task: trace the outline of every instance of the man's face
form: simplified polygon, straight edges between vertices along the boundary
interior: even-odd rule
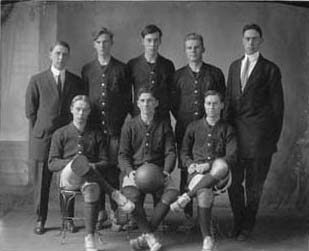
[[[205,50],[203,46],[202,45],[200,40],[188,40],[186,41],[185,42],[185,52],[189,62],[201,62],[202,60],[202,56]]]
[[[159,32],[154,32],[156,33],[151,33],[144,36],[146,37],[142,38],[142,43],[144,47],[145,54],[153,55],[158,53],[159,47],[161,43],[161,40]]]
[[[106,34],[101,34],[94,42],[94,48],[95,48],[98,55],[101,56],[108,56],[111,54],[111,50],[113,43],[111,39],[110,35]]]
[[[90,113],[90,107],[88,103],[82,100],[79,100],[75,102],[71,108],[71,112],[73,116],[73,119],[74,123],[79,124],[86,123],[87,121],[88,116]]]
[[[261,38],[259,32],[253,29],[249,29],[251,30],[246,30],[243,35],[242,41],[244,48],[246,54],[249,55],[256,53],[259,49],[261,45],[263,42],[263,38]]]
[[[59,70],[63,70],[64,69],[69,58],[69,50],[65,47],[61,45],[57,45],[52,49],[54,50],[50,51],[49,56],[52,64],[55,68]]]
[[[139,108],[142,115],[153,115],[155,112],[155,110],[158,105],[158,101],[149,93],[142,93],[138,99],[137,104],[137,105]]]
[[[209,117],[216,118],[216,117],[220,117],[220,114],[224,106],[223,101],[222,103],[218,95],[208,95],[205,99],[204,104],[205,112],[208,118]]]

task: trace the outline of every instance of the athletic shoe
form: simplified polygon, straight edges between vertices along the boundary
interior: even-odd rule
[[[135,208],[135,204],[124,196],[120,191],[116,190],[115,191],[111,193],[113,194],[111,196],[112,198],[124,212],[129,213],[131,213]]]
[[[130,240],[130,245],[132,250],[135,251],[143,250],[148,249],[148,245],[146,240],[145,235],[142,235],[140,236],[135,239]]]
[[[185,193],[180,196],[179,196],[177,200],[170,205],[170,207],[171,211],[176,212],[182,212],[187,204],[191,201],[191,198],[187,195],[189,194]]]
[[[203,247],[201,251],[213,251],[214,249],[214,241],[212,237],[210,236],[206,236],[204,239],[203,243]]]
[[[155,237],[152,233],[148,233],[144,235],[144,237],[148,245],[150,251],[159,251],[161,249],[162,245]]]
[[[94,234],[88,234],[85,238],[85,251],[98,251],[98,249],[96,247],[96,243]]]

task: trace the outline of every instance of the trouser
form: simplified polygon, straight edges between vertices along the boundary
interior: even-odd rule
[[[48,169],[48,165],[47,160],[45,161],[39,161],[33,160],[32,163],[33,173],[34,193],[35,209],[37,216],[37,220],[43,222],[44,224],[47,218],[48,210],[49,196],[50,188],[52,177],[52,172]]]
[[[263,189],[263,186],[270,168],[271,161],[272,155],[263,158],[249,159],[240,159],[236,165],[232,166],[231,170],[232,172],[232,183],[228,191],[229,196],[232,209],[234,217],[234,228],[236,231],[245,230],[252,231],[255,224],[256,218]],[[243,181],[245,181],[245,190],[243,185]]]
[[[101,175],[105,178],[108,183],[114,187],[114,188],[119,189],[120,185],[120,170],[118,167],[118,160],[119,140],[119,136],[110,136],[108,143],[108,152],[109,160],[111,165],[109,168],[102,170]],[[105,195],[106,194],[102,193],[100,199],[100,204],[99,209],[101,210],[105,210]],[[110,204],[113,211],[117,211],[117,204],[109,197]]]

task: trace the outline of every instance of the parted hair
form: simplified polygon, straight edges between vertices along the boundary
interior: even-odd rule
[[[247,30],[256,30],[259,34],[262,39],[263,35],[261,27],[259,25],[252,23],[251,24],[247,24],[243,27],[242,32],[243,35]]]

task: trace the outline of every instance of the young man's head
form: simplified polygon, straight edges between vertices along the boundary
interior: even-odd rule
[[[203,53],[205,52],[203,37],[199,34],[195,33],[189,33],[191,34],[187,34],[185,38],[185,51],[188,61],[191,62],[200,63],[202,60]]]
[[[142,38],[142,44],[144,47],[144,53],[151,56],[155,55],[158,53],[160,44],[161,44],[162,31],[155,25],[148,25],[142,30],[141,34]]]
[[[244,48],[245,52],[247,55],[251,55],[259,51],[259,49],[263,42],[263,36],[261,28],[256,24],[248,24],[244,26],[242,32],[242,41]]]
[[[155,92],[149,88],[145,87],[141,87],[143,88],[140,88],[137,94],[137,105],[140,110],[141,115],[144,116],[150,117],[154,116],[155,112],[155,109],[158,107],[159,103],[158,99]]]
[[[93,34],[94,47],[99,57],[103,57],[110,56],[113,43],[113,34],[108,28],[102,27],[102,28]]]
[[[51,61],[52,66],[59,70],[63,70],[64,69],[69,58],[70,52],[70,48],[69,44],[63,41],[59,41],[58,39],[50,48],[49,57]]]
[[[87,95],[76,95],[72,100],[70,109],[73,116],[73,123],[76,125],[82,125],[87,123],[87,120],[91,110],[90,105],[90,101]]]
[[[220,118],[221,114],[222,109],[223,111],[224,106],[223,99],[222,95],[218,92],[214,90],[210,90],[206,92],[204,96],[204,105],[206,116],[206,117],[216,119]]]

